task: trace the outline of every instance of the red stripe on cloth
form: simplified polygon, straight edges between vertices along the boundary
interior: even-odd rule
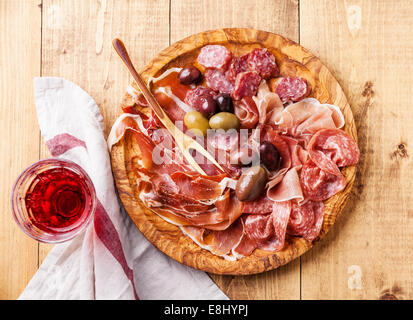
[[[63,134],[56,135],[56,136],[46,142],[46,144],[52,155],[53,156],[59,156],[71,149],[75,147],[81,146],[85,148],[87,151],[87,148],[85,142],[67,133],[63,133]]]
[[[94,217],[94,225],[96,234],[109,251],[119,263],[124,271],[128,279],[131,281],[135,299],[139,300],[134,282],[133,271],[127,264],[122,245],[118,233],[102,204],[98,200],[98,202]],[[46,142],[48,148],[53,156],[59,156],[71,149],[79,146],[83,147],[87,150],[85,142],[67,133],[56,135],[56,136]]]
[[[112,222],[102,204],[98,200],[98,204],[94,216],[94,225],[96,234],[109,251],[119,263],[123,269],[127,277],[131,281],[133,288],[136,301],[139,300],[136,290],[134,282],[133,270],[128,266],[119,236]]]

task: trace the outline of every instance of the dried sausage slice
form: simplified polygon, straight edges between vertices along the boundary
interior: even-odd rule
[[[276,81],[272,83],[272,88],[273,92],[277,93],[283,103],[292,102],[296,102],[300,100],[309,95],[310,91],[310,86],[307,81],[303,78],[299,77],[283,77],[285,78],[280,78]]]
[[[262,78],[267,79],[279,76],[279,69],[275,61],[275,58],[266,48],[260,49],[257,48],[250,52],[248,56],[248,63],[249,69],[257,72]]]
[[[211,68],[220,69],[224,71],[227,69],[232,58],[232,54],[226,47],[219,45],[205,45],[201,50],[199,54],[197,59],[199,64],[203,65],[206,68]]]
[[[232,95],[233,99],[238,100],[248,96],[255,96],[258,90],[261,81],[261,77],[257,72],[253,71],[245,71],[247,72],[242,72],[237,75],[234,88]]]
[[[324,212],[324,206],[323,202],[319,201],[307,201],[304,205],[293,204],[291,213],[287,228],[287,232],[291,235],[297,236],[301,236],[307,240],[310,241],[314,240],[320,232],[323,220]]]
[[[210,95],[215,98],[216,94],[212,89],[205,87],[199,86],[195,88],[188,91],[184,100],[185,103],[194,108],[195,108],[196,102],[198,97],[202,95]]]
[[[359,161],[360,153],[357,145],[353,138],[343,131],[338,129],[322,129],[313,135],[307,147],[311,160],[321,169],[331,174],[337,175],[341,175],[339,167],[347,166],[355,164]]]
[[[300,178],[301,185],[305,199],[317,201],[322,201],[327,199],[344,189],[347,183],[345,178],[340,172],[340,175],[335,175],[327,172],[321,169],[316,165],[310,161],[308,163],[304,164],[301,171]]]
[[[238,57],[233,58],[229,67],[229,68],[226,73],[226,76],[228,80],[234,83],[238,74],[242,72],[249,71],[248,60],[249,55],[245,53],[245,55]]]
[[[221,93],[230,94],[233,90],[233,85],[226,77],[224,73],[218,70],[214,69],[209,69],[205,74],[206,82],[207,84],[212,90],[217,91]]]

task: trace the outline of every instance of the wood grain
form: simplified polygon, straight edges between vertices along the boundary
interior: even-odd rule
[[[165,221],[144,206],[139,198],[136,182],[137,177],[131,166],[133,159],[140,156],[140,152],[133,135],[127,135],[124,139],[112,148],[111,156],[112,160],[112,168],[120,197],[129,215],[144,235],[148,239],[163,252],[178,261],[194,268],[217,274],[247,275],[259,273],[277,268],[295,259],[312,247],[312,244],[300,238],[287,236],[286,244],[283,250],[273,253],[256,249],[251,255],[237,261],[229,261],[214,255],[198,246],[189,238],[182,234],[179,228]],[[275,34],[249,29],[231,28],[199,33],[175,43],[158,54],[141,72],[142,77],[147,79],[152,76],[159,76],[161,72],[173,67],[181,67],[195,61],[200,49],[207,44],[218,44],[225,45],[232,52],[237,55],[241,55],[251,51],[252,47],[265,47],[275,56],[283,76],[294,74],[306,78],[311,85],[312,89],[311,95],[323,103],[330,103],[340,107],[344,115],[346,122],[345,130],[356,139],[354,119],[346,99],[339,85],[331,74],[317,58],[300,46],[292,41]],[[345,189],[325,202],[325,214],[320,239],[325,235],[341,212],[347,199],[355,178],[355,166],[344,168],[343,173],[349,183]],[[147,113],[151,112],[148,107]]]
[[[316,1],[304,0],[300,2],[301,22],[300,42],[322,59],[337,77],[348,97],[357,123],[361,156],[355,187],[345,212],[323,242],[302,258],[302,290],[304,299],[411,299],[413,295],[413,283],[411,263],[413,259],[413,212],[411,206],[413,197],[411,145],[413,141],[413,109],[411,105],[411,92],[413,49],[412,17],[413,11],[410,1]]]
[[[38,264],[37,251],[37,243],[22,232],[15,223],[11,214],[10,203],[11,189],[14,181],[23,169],[39,159],[39,133],[34,106],[32,78],[40,74],[40,34],[41,14],[39,6],[40,1],[20,1],[11,0],[0,2],[0,97],[1,104],[0,111],[0,148],[1,152],[0,163],[1,180],[0,187],[0,299],[16,299],[37,269]],[[22,30],[33,30],[29,32],[22,32]]]

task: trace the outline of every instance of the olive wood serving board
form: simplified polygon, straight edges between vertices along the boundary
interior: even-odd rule
[[[250,256],[234,261],[228,261],[203,249],[182,233],[179,227],[167,222],[143,205],[136,192],[136,177],[131,167],[131,160],[141,155],[133,134],[126,134],[124,138],[112,148],[111,155],[112,168],[119,195],[126,210],[133,221],[146,238],[160,250],[177,261],[193,268],[216,274],[245,275],[259,273],[274,269],[287,263],[298,257],[307,251],[327,233],[343,210],[354,182],[356,171],[356,166],[351,166],[341,169],[348,183],[344,190],[324,202],[325,206],[325,214],[320,236],[311,243],[299,237],[292,237],[287,235],[285,245],[282,251],[274,253],[256,249]],[[357,134],[352,112],[345,95],[337,81],[319,59],[298,44],[277,34],[250,29],[232,28],[201,32],[177,42],[160,52],[140,73],[146,82],[151,76],[158,76],[164,71],[172,67],[182,67],[188,64],[196,64],[197,55],[203,46],[209,44],[218,44],[226,46],[236,56],[249,52],[254,48],[265,47],[275,56],[282,76],[300,76],[306,79],[310,83],[312,90],[310,96],[316,98],[322,103],[327,103],[339,106],[345,118],[346,124],[344,130],[348,133],[357,141]],[[126,92],[122,102],[122,106],[130,106],[134,105],[133,97]],[[136,84],[131,84],[136,88]]]

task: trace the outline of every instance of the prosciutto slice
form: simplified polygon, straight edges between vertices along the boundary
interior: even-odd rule
[[[234,257],[229,255],[233,248],[237,247],[241,241],[243,237],[243,226],[240,219],[235,222],[228,228],[226,230],[218,231],[214,231],[208,230],[204,228],[200,228],[191,226],[185,226],[181,227],[182,232],[189,237],[202,248],[207,250],[216,255],[221,256],[229,260],[235,260]],[[242,253],[248,253],[248,250],[243,250]]]
[[[274,187],[274,180],[270,181],[268,184],[267,197],[273,200],[278,202],[282,202],[294,199],[298,201],[304,200],[304,197],[302,191],[299,177],[296,168],[292,168],[288,170],[282,180]]]
[[[253,99],[257,107],[259,115],[259,124],[273,123],[275,122],[275,118],[278,114],[284,110],[283,104],[279,97],[276,93],[270,91],[266,81],[262,81],[258,89],[257,96],[254,96]]]
[[[234,112],[240,121],[241,128],[250,129],[254,128],[258,122],[259,118],[258,110],[256,105],[254,101],[251,97],[246,97],[239,101],[235,101],[234,106]]]
[[[319,101],[313,98],[307,98],[295,103],[289,105],[275,117],[274,122],[278,127],[281,132],[292,136],[311,135],[322,129],[338,129],[344,127],[344,117],[339,108],[336,106],[328,104],[320,104]]]

